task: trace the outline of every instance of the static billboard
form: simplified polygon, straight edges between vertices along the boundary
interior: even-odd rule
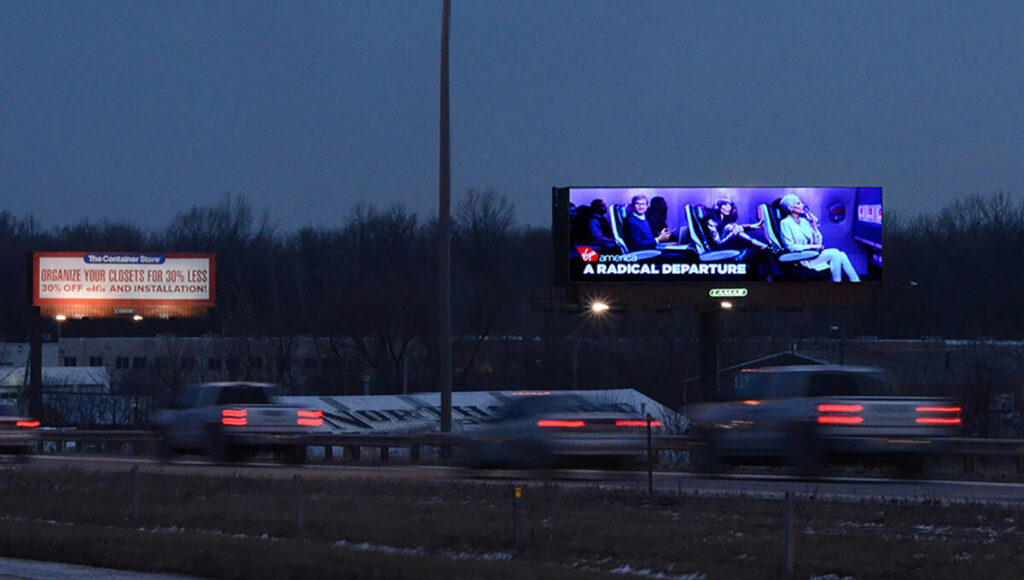
[[[113,253],[93,252],[36,252],[33,261],[33,305],[43,307],[53,308],[97,307],[130,309],[134,307],[194,307],[207,308],[215,306],[215,256],[210,254]]]
[[[554,230],[556,249],[556,279],[573,283],[600,282],[639,282],[662,283],[691,282],[861,282],[882,280],[882,192],[880,187],[735,187],[621,188],[572,187],[554,189]]]

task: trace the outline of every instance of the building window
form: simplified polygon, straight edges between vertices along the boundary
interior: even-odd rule
[[[73,356],[64,356],[63,359],[63,366],[68,367],[73,367],[77,365],[77,357]]]
[[[146,357],[132,357],[132,368],[137,370],[146,369]]]
[[[207,362],[207,369],[213,371],[217,371],[221,369],[222,364],[221,359],[217,358],[209,358]]]
[[[89,367],[103,367],[103,357],[99,356],[89,356]]]
[[[127,369],[130,365],[130,361],[129,357],[116,357],[115,362],[115,367],[118,369]]]

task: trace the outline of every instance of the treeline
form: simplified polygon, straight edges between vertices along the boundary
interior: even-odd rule
[[[242,196],[227,196],[208,206],[195,206],[175,216],[166,229],[149,233],[130,223],[81,221],[47,230],[34,219],[0,211],[0,258],[4,273],[0,280],[0,322],[6,341],[27,341],[31,313],[28,284],[31,251],[214,252],[217,256],[217,307],[205,321],[152,321],[140,326],[123,321],[91,321],[65,325],[65,333],[98,336],[163,333],[184,335],[211,334],[236,337],[315,336],[346,359],[355,355],[374,378],[377,392],[398,392],[401,384],[436,385],[437,218],[425,218],[400,207],[357,206],[339,227],[281,231],[266,212],[260,213]],[[551,231],[524,226],[517,221],[513,202],[497,192],[473,190],[458,198],[453,210],[452,293],[457,388],[586,387],[638,387],[655,397],[661,389],[677,391],[681,381],[696,374],[696,321],[692,312],[630,312],[595,322],[577,314],[537,309],[534,290],[552,285]],[[961,198],[932,215],[886,216],[885,282],[871,303],[830,310],[740,312],[723,320],[723,337],[769,337],[776,341],[797,338],[873,335],[882,338],[918,338],[922,336],[1020,338],[1024,311],[1021,257],[1024,246],[1024,201],[1005,194]]]

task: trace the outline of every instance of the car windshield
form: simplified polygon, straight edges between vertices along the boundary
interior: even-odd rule
[[[219,396],[218,403],[224,405],[249,404],[267,404],[271,402],[270,399],[271,389],[266,387],[254,387],[250,386],[244,387],[226,387],[222,388]]]
[[[755,372],[741,374],[733,393],[733,400],[751,400],[796,397],[877,396],[892,396],[894,392],[894,385],[883,372],[839,371],[811,371]]]
[[[519,398],[511,402],[498,414],[498,418],[504,420],[514,419],[549,413],[559,413],[620,412],[625,411],[622,407],[613,403],[603,403],[590,401],[578,396],[560,395],[553,395],[549,396],[535,396]]]
[[[808,390],[808,396],[813,397],[844,396],[893,396],[892,384],[885,380],[883,376],[877,374],[861,373],[825,372],[812,374]]]

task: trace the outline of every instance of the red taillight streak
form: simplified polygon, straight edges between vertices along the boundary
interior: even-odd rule
[[[961,418],[917,418],[916,422],[920,424],[936,424],[953,425],[957,425],[961,424]]]
[[[819,412],[859,412],[863,410],[863,405],[831,404],[821,404],[817,406]]]
[[[643,420],[616,420],[615,425],[622,427],[647,427],[647,422]],[[660,427],[662,422],[658,421],[651,421],[650,424],[651,427]]]
[[[247,417],[247,409],[223,409],[222,412],[222,417],[242,418]]]
[[[949,413],[960,413],[963,409],[960,407],[933,407],[926,406],[922,407],[917,407],[915,411],[920,412]]]
[[[298,410],[297,413],[299,417],[308,418],[322,418],[323,414],[323,410]]]
[[[40,426],[40,423],[37,419],[32,421],[16,421],[16,427],[23,428],[35,428]]]
[[[577,428],[585,426],[585,422],[581,420],[541,420],[537,422],[537,427],[550,428]]]
[[[222,424],[232,426],[247,426],[247,418],[223,417],[222,420]]]
[[[313,418],[300,418],[297,420],[297,424],[303,426],[320,426],[324,423],[322,418],[311,419]]]
[[[863,422],[863,417],[855,416],[831,416],[826,415],[818,417],[818,423],[823,424],[859,424]]]

